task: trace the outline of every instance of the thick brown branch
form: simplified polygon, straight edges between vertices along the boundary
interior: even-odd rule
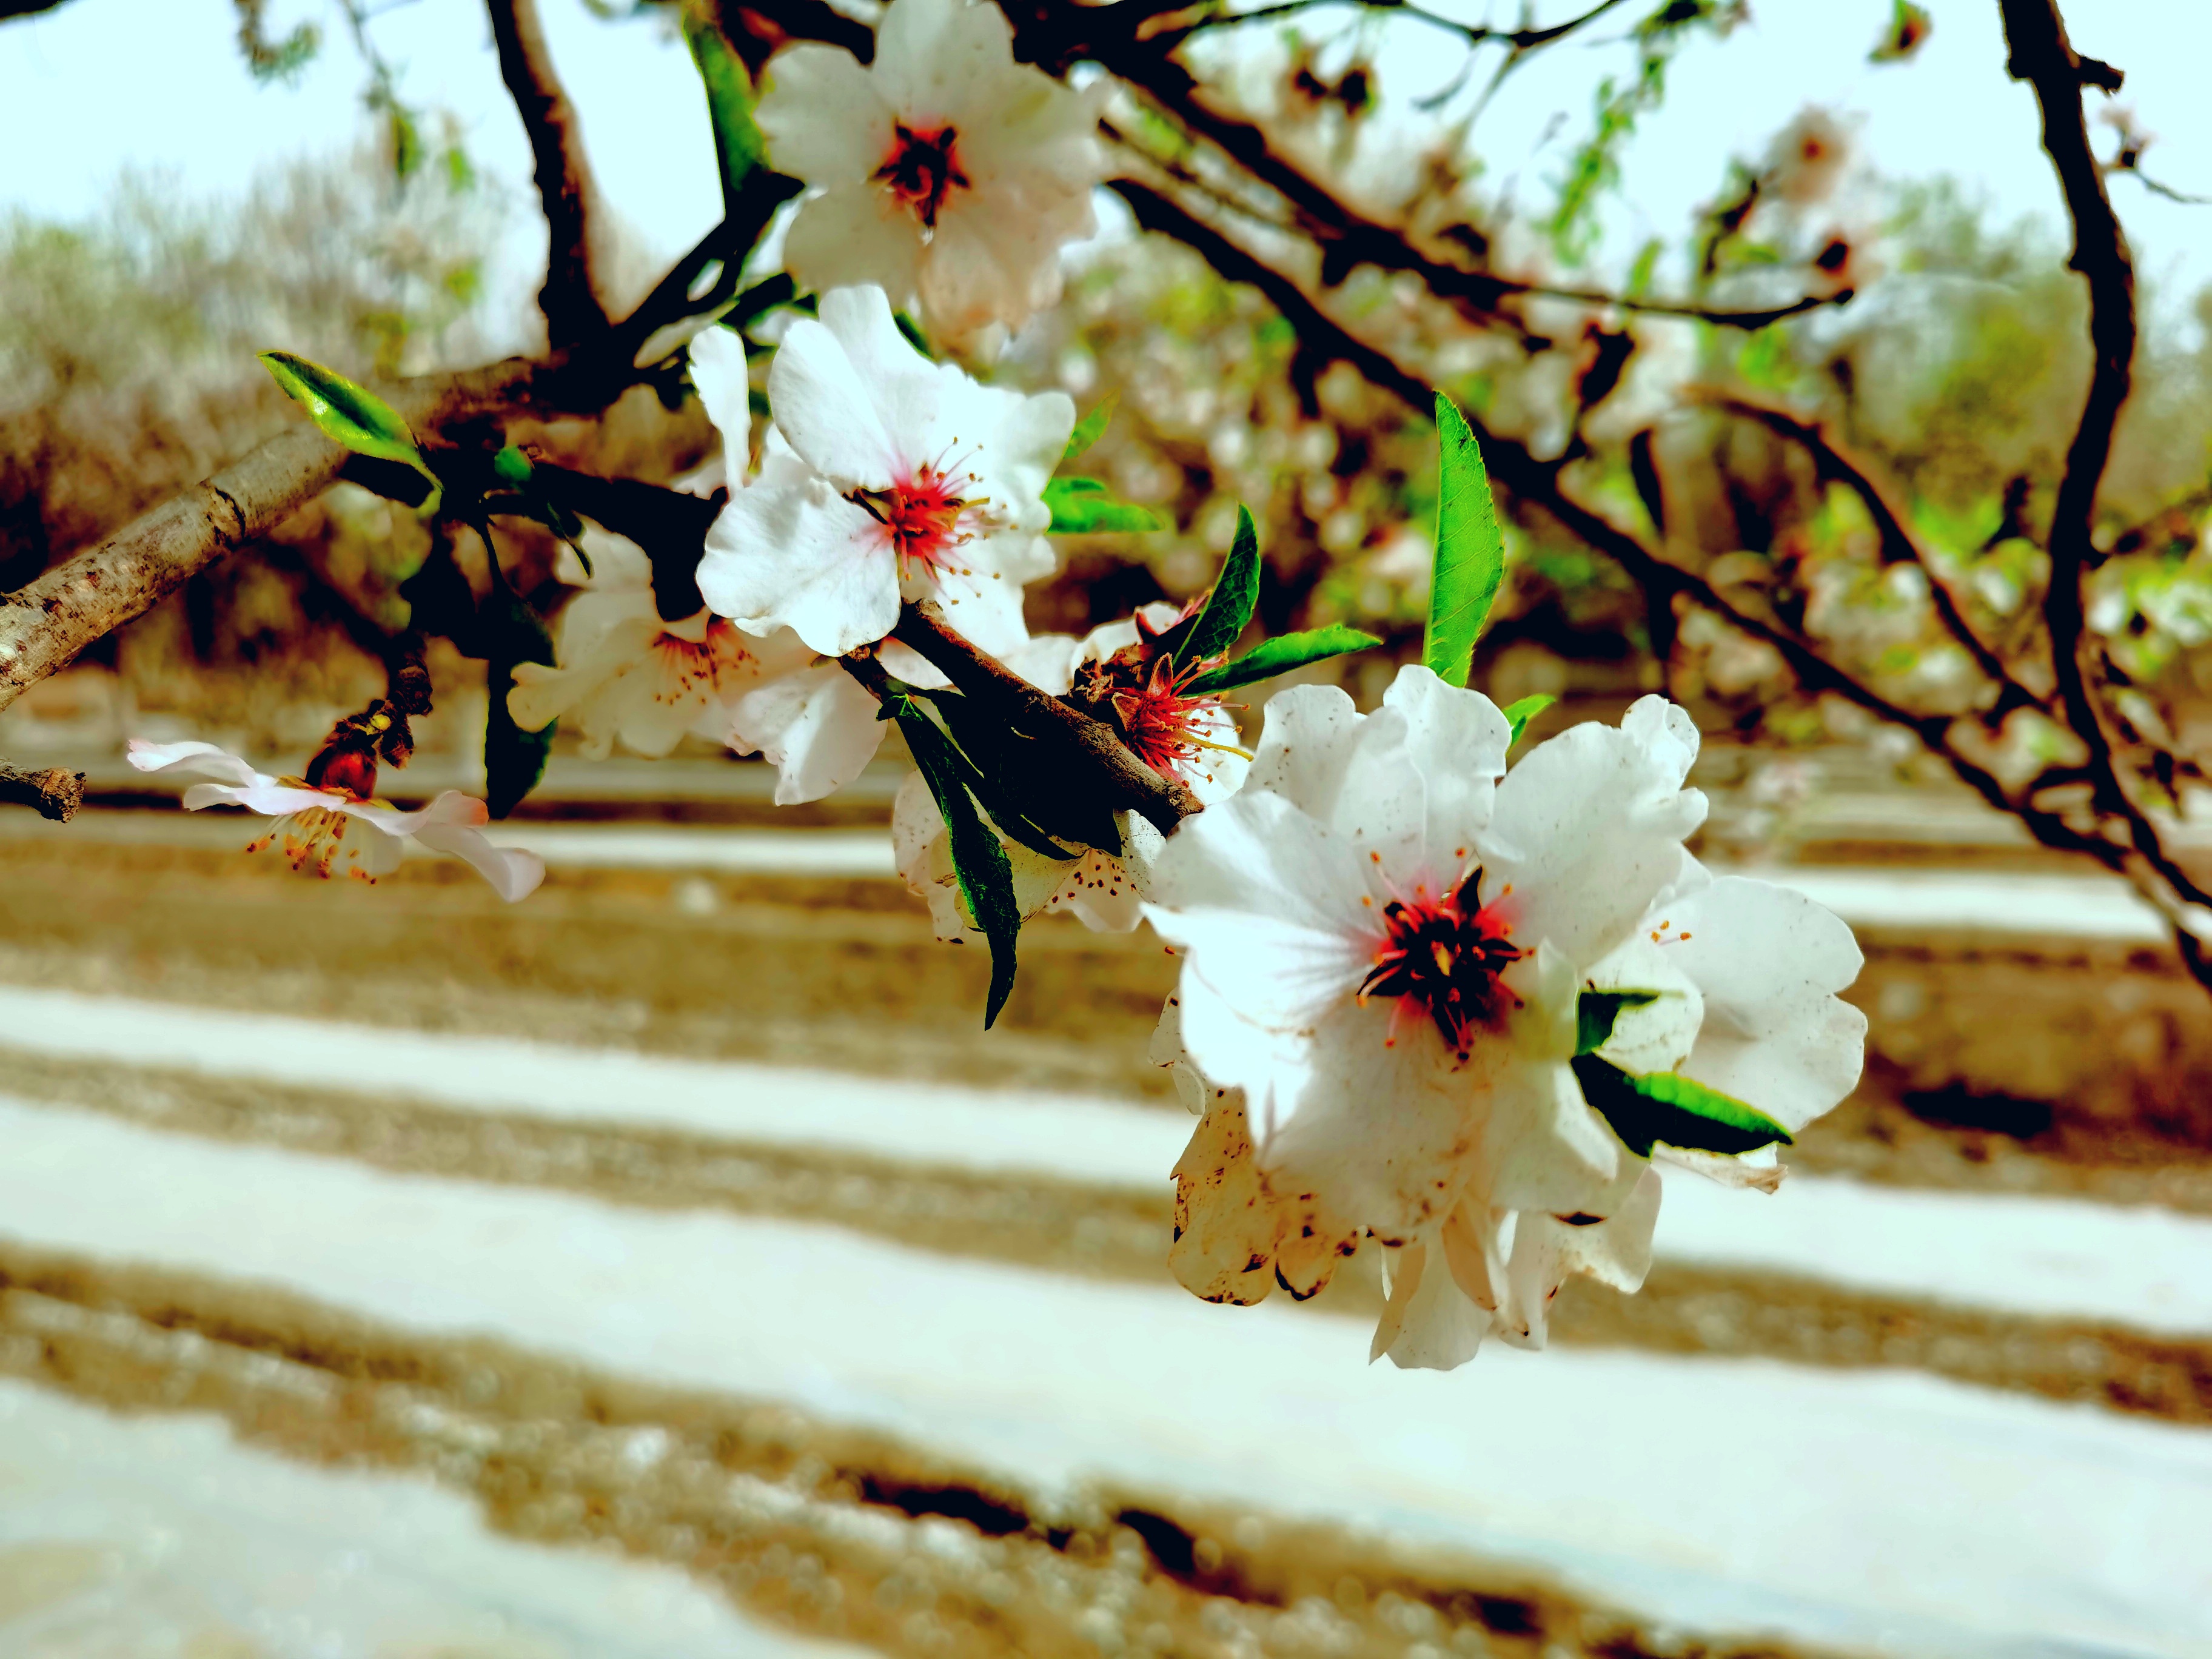
[[[596,227],[604,221],[585,152],[579,118],[559,80],[540,25],[536,0],[486,0],[501,73],[525,127],[534,160],[534,176],[549,231],[548,273],[539,300],[556,352],[583,343],[605,331],[609,319],[599,284],[593,240]]]
[[[55,566],[15,594],[0,595],[0,709],[32,684],[66,666],[88,645],[146,611],[204,567],[271,529],[337,477],[347,453],[304,423],[262,445],[209,479],[143,514],[100,543]],[[516,360],[467,374],[411,383],[395,391],[392,399],[420,434],[432,433],[447,422],[487,409],[528,401],[543,366]]]
[[[1134,811],[1167,835],[1185,817],[1201,809],[1188,787],[1168,781],[1130,751],[1110,728],[1033,685],[956,632],[931,603],[904,605],[894,636],[945,674],[957,690],[994,707],[1005,708],[1043,731],[1058,731],[1067,747],[1097,776],[1117,808]]]
[[[46,818],[57,822],[67,822],[82,803],[84,775],[59,769],[27,771],[0,760],[0,802],[31,806]]]

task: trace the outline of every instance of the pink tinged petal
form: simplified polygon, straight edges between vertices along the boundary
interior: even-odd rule
[[[1662,1142],[1652,1146],[1652,1162],[1679,1168],[1698,1174],[1721,1185],[1771,1194],[1778,1190],[1787,1174],[1787,1167],[1780,1164],[1772,1146],[1742,1156],[1729,1156],[1698,1150],[1672,1147]]]
[[[1171,1272],[1183,1287],[1206,1301],[1248,1305],[1263,1300],[1273,1288],[1278,1213],[1255,1161],[1242,1099],[1230,1094],[1214,1099],[1175,1167],[1174,1238],[1168,1255]]]
[[[1417,1243],[1404,1248],[1394,1267],[1390,1297],[1370,1349],[1370,1360],[1385,1353],[1401,1369],[1453,1370],[1473,1358],[1492,1323],[1491,1316],[1466,1298],[1431,1247]]]
[[[1194,755],[1178,763],[1180,771],[1203,807],[1214,805],[1235,794],[1245,781],[1250,763],[1241,751],[1242,738],[1232,715],[1224,708],[1217,708],[1200,713],[1190,723],[1194,733],[1206,744],[1217,746],[1199,748]]]
[[[886,635],[897,621],[899,600],[896,555],[880,525],[863,509],[842,497],[827,481],[817,478],[799,485],[763,483],[735,494],[709,531],[697,576],[708,607],[750,632],[764,635],[787,626],[821,655],[839,656]]]
[[[126,759],[133,768],[142,772],[161,773],[174,770],[209,781],[247,787],[265,780],[246,762],[211,744],[192,741],[158,744],[134,738],[128,742]]]
[[[1439,1242],[1445,1263],[1462,1293],[1477,1307],[1495,1314],[1510,1295],[1502,1229],[1510,1212],[1469,1199],[1454,1208],[1440,1232]]]
[[[1662,1183],[1656,1171],[1645,1165],[1618,1207],[1599,1220],[1583,1220],[1583,1212],[1571,1212],[1573,1220],[1544,1212],[1522,1212],[1517,1219],[1508,1271],[1515,1304],[1526,1328],[1502,1326],[1500,1334],[1515,1345],[1540,1349],[1547,1344],[1549,1305],[1569,1275],[1581,1273],[1626,1294],[1640,1290],[1651,1264],[1653,1235],[1661,1201]]]
[[[923,465],[951,465],[959,458],[951,449],[957,442],[972,447],[986,434],[965,416],[965,404],[978,398],[1011,398],[1016,394],[983,392],[955,367],[938,365],[918,352],[898,327],[885,291],[877,284],[841,287],[823,295],[818,307],[819,326],[842,353],[855,381],[864,390],[888,443],[889,483],[908,481]],[[833,476],[840,470],[823,459],[821,434],[811,429],[788,432],[794,451]],[[772,368],[770,392],[780,423],[783,418],[783,401],[775,389]]]
[[[1794,1132],[1832,1108],[1856,1085],[1863,1065],[1866,1023],[1863,1014],[1833,994],[1855,981],[1863,960],[1848,927],[1828,911],[1796,891],[1750,878],[1722,878],[1681,902],[1665,948],[1673,963],[1705,994],[1705,1019],[1682,1072],[1754,1106]]]
[[[741,479],[749,465],[750,386],[744,345],[733,331],[712,325],[693,337],[689,352],[691,378],[708,417],[715,428],[723,444],[726,478]]]
[[[422,808],[408,812],[385,804],[371,802],[343,802],[334,809],[371,824],[390,836],[416,836],[425,828],[442,826],[480,826],[489,822],[489,810],[484,800],[454,791],[443,791]]]
[[[343,797],[332,793],[283,784],[265,777],[252,784],[240,787],[215,784],[195,784],[185,792],[182,803],[186,811],[198,811],[212,805],[234,804],[270,817],[283,817],[306,811],[338,809],[347,805]]]
[[[964,940],[967,925],[960,911],[956,875],[952,869],[942,819],[928,787],[919,772],[908,773],[895,799],[891,833],[896,864],[909,890],[929,903],[935,933],[939,941],[952,942]]]
[[[882,164],[892,144],[894,117],[878,94],[877,77],[842,49],[811,43],[788,46],[769,63],[757,114],[776,169],[817,188],[866,183]]]
[[[769,376],[768,393],[778,428],[797,454],[834,483],[837,493],[887,488],[898,479],[908,461],[880,413],[881,388],[870,385],[839,337],[825,322],[809,319],[793,325],[778,349]],[[830,300],[849,295],[872,295],[887,322],[890,312],[879,289],[848,289],[824,299],[823,310],[831,311]]]
[[[432,823],[417,831],[414,838],[422,846],[459,857],[477,871],[506,902],[517,902],[535,890],[544,880],[544,866],[539,857],[524,849],[495,848],[477,829],[453,823]]]
[[[836,663],[823,663],[769,682],[739,698],[730,714],[730,734],[739,747],[758,750],[779,769],[776,805],[799,804],[822,799],[852,781],[875,756],[886,730],[873,697]]]
[[[1054,696],[1065,696],[1071,688],[1080,642],[1067,635],[1047,635],[1020,640],[999,654],[1002,663],[1034,685]]]
[[[1704,820],[1706,803],[1702,793],[1680,787],[1684,746],[1671,723],[1646,717],[1643,736],[1589,722],[1538,745],[1498,786],[1490,824],[1477,841],[1485,872],[1482,896],[1491,902],[1510,884],[1516,941],[1525,947],[1547,939],[1579,964],[1595,962],[1630,934],[1661,890],[1681,877],[1686,857],[1681,843]]]

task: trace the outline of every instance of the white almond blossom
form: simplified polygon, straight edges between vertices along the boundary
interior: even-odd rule
[[[156,744],[134,738],[128,746],[128,762],[140,772],[198,775],[182,798],[186,811],[237,805],[277,820],[248,849],[260,851],[280,841],[294,869],[326,878],[338,872],[369,883],[398,866],[406,842],[460,858],[472,866],[510,903],[537,890],[544,874],[543,862],[530,851],[495,847],[481,831],[489,815],[483,800],[452,791],[443,792],[420,811],[403,811],[385,801],[363,798],[343,787],[313,787],[301,781],[259,774],[243,760],[204,741]]]
[[[1091,194],[1103,172],[1096,127],[1107,88],[1075,92],[1035,68],[1014,63],[1008,22],[995,5],[957,0],[896,0],[878,27],[873,67],[863,68],[847,51],[814,43],[793,46],[773,59],[757,116],[778,168],[812,187],[788,232],[783,261],[796,280],[817,291],[860,282],[878,284],[950,340],[965,339],[995,324],[1013,331],[1060,297],[1060,247],[1095,234]]]
[[[638,754],[663,757],[688,733],[763,756],[779,769],[778,805],[813,801],[850,782],[873,757],[884,733],[872,696],[833,662],[825,662],[788,628],[756,635],[705,610],[672,623],[659,615],[647,555],[628,538],[587,528],[588,574],[565,552],[559,573],[584,589],[562,612],[556,665],[518,664],[507,703],[513,718],[526,731],[562,719],[581,735],[584,756],[602,759],[617,739]],[[722,445],[717,479],[739,492],[749,487],[749,389],[742,342],[726,330],[713,327],[690,343],[691,377]]]
[[[1834,995],[1856,975],[1861,957],[1844,925],[1801,896],[1753,880],[1711,878],[1682,847],[1705,816],[1704,797],[1684,787],[1698,736],[1685,712],[1655,696],[1637,703],[1619,728],[1584,724],[1538,747],[1508,773],[1509,726],[1489,700],[1407,667],[1372,716],[1330,688],[1292,688],[1272,700],[1252,772],[1239,794],[1185,823],[1153,864],[1148,918],[1187,957],[1153,1050],[1204,1118],[1178,1169],[1175,1269],[1183,1284],[1210,1300],[1255,1301],[1274,1283],[1310,1296],[1364,1235],[1384,1243],[1389,1299],[1372,1348],[1402,1365],[1448,1368],[1470,1358],[1485,1334],[1540,1346],[1549,1302],[1571,1273],[1633,1291],[1647,1271],[1661,1185],[1584,1098],[1574,1071],[1577,1000],[1586,986],[1662,992],[1656,1003],[1623,1013],[1598,1055],[1631,1072],[1673,1070],[1753,1104],[1792,1131],[1840,1100],[1859,1073],[1865,1021]],[[1757,1185],[1774,1177],[1708,1154],[1674,1159]]]
[[[1054,568],[1042,491],[1064,451],[1074,422],[1073,403],[1062,392],[1027,396],[978,386],[957,367],[930,362],[901,335],[880,288],[842,289],[822,297],[818,318],[793,324],[775,356],[767,386],[774,420],[759,479],[733,495],[709,533],[697,578],[709,609],[757,635],[789,627],[823,656],[841,656],[886,636],[897,622],[902,599],[936,599],[954,627],[982,649],[1001,654],[1028,637],[1022,618],[1022,586]]]
[[[1158,604],[1144,607],[1137,617],[1103,625],[1085,636],[1042,635],[1005,654],[1006,664],[1049,695],[1065,696],[1085,664],[1112,675],[1126,738],[1135,753],[1170,779],[1187,783],[1203,805],[1228,799],[1243,781],[1248,764],[1233,717],[1217,697],[1191,698],[1137,659],[1140,639],[1159,634],[1180,618],[1175,605]],[[1140,921],[1150,864],[1164,843],[1158,831],[1139,814],[1121,813],[1115,819],[1124,842],[1121,856],[1087,848],[1073,860],[1057,860],[1004,837],[1018,908],[1024,918],[1043,912],[1073,914],[1094,931],[1128,932]],[[896,865],[911,890],[928,902],[939,939],[961,941],[973,928],[951,859],[946,829],[925,780],[916,772],[907,778],[896,799],[892,828]]]

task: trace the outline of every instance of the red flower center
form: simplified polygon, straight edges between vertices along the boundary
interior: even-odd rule
[[[1188,696],[1183,688],[1205,665],[1195,662],[1176,673],[1171,658],[1156,658],[1147,669],[1139,664],[1130,681],[1109,694],[1127,748],[1170,781],[1184,781],[1178,775],[1201,769],[1206,750],[1225,748],[1200,721],[1224,704],[1220,696]],[[1121,665],[1118,658],[1109,669]]]
[[[902,576],[928,573],[947,568],[951,552],[969,538],[960,522],[971,504],[956,493],[955,479],[933,467],[923,466],[908,481],[879,491],[859,491],[853,498],[883,525],[901,563]]]
[[[1472,910],[1480,872],[1478,869],[1449,896],[1436,901],[1394,899],[1383,908],[1385,935],[1359,996],[1397,996],[1426,1012],[1449,1048],[1464,1060],[1470,1048],[1469,1033],[1475,1026],[1493,1027],[1517,999],[1498,981],[1504,969],[1524,953],[1509,941],[1510,927],[1496,905]]]
[[[961,172],[956,153],[957,131],[950,125],[919,131],[895,123],[893,143],[886,159],[874,176],[930,230],[934,230],[939,211],[952,187],[968,187],[971,181]]]

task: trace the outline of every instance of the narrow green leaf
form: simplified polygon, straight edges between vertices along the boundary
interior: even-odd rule
[[[706,92],[726,213],[735,216],[745,181],[765,157],[766,143],[755,118],[755,90],[744,65],[718,27],[691,7],[684,8],[685,39]]]
[[[1630,990],[1601,991],[1586,988],[1580,993],[1577,1006],[1577,1054],[1588,1054],[1599,1048],[1609,1039],[1620,1014],[1626,1009],[1646,1006],[1658,1000],[1662,993],[1654,991]]]
[[[1559,701],[1550,694],[1534,694],[1517,701],[1503,710],[1510,725],[1509,748],[1519,741],[1530,720]]]
[[[946,824],[951,858],[970,913],[988,941],[993,965],[984,1024],[987,1030],[994,1023],[1011,991],[1017,971],[1016,947],[1020,919],[1006,851],[983,817],[960,772],[957,752],[942,730],[910,702],[898,720],[911,752]]]
[[[1347,626],[1334,624],[1318,629],[1281,635],[1262,642],[1243,656],[1194,678],[1185,689],[1189,696],[1210,696],[1275,677],[1307,665],[1380,645],[1379,638]]]
[[[1074,428],[1064,452],[1061,464],[1066,465],[1076,459],[1095,445],[1104,431],[1111,418],[1118,400],[1118,394],[1109,392]]]
[[[441,496],[440,480],[426,464],[412,430],[398,412],[373,393],[333,371],[292,353],[271,350],[259,354],[260,360],[285,392],[301,405],[313,424],[326,436],[355,453],[411,466],[429,479],[433,486],[430,498],[418,512],[426,518],[435,513]]]
[[[1054,515],[1048,529],[1054,533],[1145,533],[1169,528],[1166,520],[1152,508],[1114,499],[1103,483],[1085,477],[1054,477],[1046,486],[1042,497]]]
[[[1195,617],[1184,641],[1171,648],[1178,663],[1205,662],[1224,654],[1243,632],[1256,606],[1261,577],[1261,562],[1254,522],[1248,510],[1240,505],[1235,539],[1205,606]]]
[[[1423,656],[1424,664],[1449,684],[1464,687],[1470,673],[1474,649],[1497,595],[1504,571],[1503,541],[1484,462],[1471,428],[1455,404],[1439,392],[1435,407],[1441,466],[1435,561]]]
[[[1056,771],[1042,766],[1043,750],[1037,740],[1000,712],[988,711],[957,690],[939,689],[908,692],[909,704],[917,697],[929,703],[957,751],[963,778],[1002,834],[1038,854],[1066,861],[1080,855],[1058,842],[1070,841],[1119,854],[1121,844],[1110,805],[1097,799],[1095,792],[1069,788]]]
[[[516,664],[526,661],[551,665],[556,659],[549,632],[535,611],[500,580],[478,613],[487,655],[487,686],[489,700],[483,755],[487,781],[486,805],[493,818],[506,818],[543,777],[558,721],[535,732],[525,732],[516,725],[507,706]]]
[[[1624,1144],[1640,1156],[1649,1157],[1656,1140],[1686,1149],[1738,1155],[1777,1142],[1789,1144],[1792,1138],[1781,1125],[1747,1104],[1676,1073],[1630,1074],[1593,1054],[1580,1054],[1571,1063],[1588,1103],[1607,1118]]]

